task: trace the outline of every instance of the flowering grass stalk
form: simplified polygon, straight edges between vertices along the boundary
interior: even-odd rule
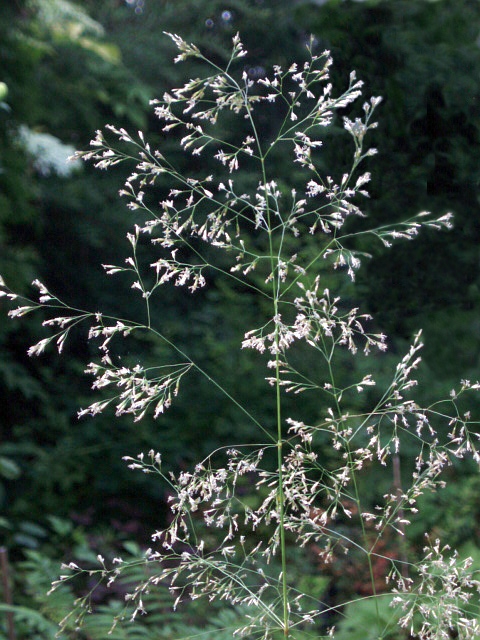
[[[242,622],[231,632],[234,636],[256,638],[336,637],[335,627],[325,628],[326,614],[337,612],[341,624],[342,607],[319,603],[319,594],[301,592],[292,577],[291,556],[300,552],[327,567],[342,551],[359,553],[367,567],[378,620],[382,601],[374,566],[379,559],[388,563],[383,591],[393,584],[393,604],[400,612],[394,623],[400,635],[405,627],[413,637],[446,638],[453,628],[460,638],[476,638],[478,609],[466,610],[479,586],[467,564],[435,545],[417,567],[402,553],[383,554],[384,538],[400,539],[416,513],[418,496],[443,484],[443,472],[455,458],[472,457],[478,464],[477,440],[470,415],[460,413],[458,398],[480,386],[466,381],[445,400],[423,408],[412,397],[422,344],[420,333],[393,372],[390,383],[378,391],[374,375],[339,370],[346,358],[386,350],[386,336],[372,329],[372,318],[345,304],[323,281],[330,270],[344,270],[353,281],[362,256],[353,249],[358,238],[370,236],[388,246],[396,239],[413,239],[422,227],[451,228],[450,215],[435,218],[424,212],[403,223],[359,230],[349,220],[365,216],[359,205],[372,176],[360,167],[377,151],[365,145],[380,98],[364,101],[361,117],[347,118],[363,90],[353,71],[347,89],[337,96],[329,79],[330,53],[315,54],[309,46],[307,60],[253,81],[240,67],[245,51],[238,35],[234,37],[231,58],[224,70],[203,56],[198,48],[169,33],[179,52],[176,63],[192,58],[203,64],[206,73],[152,102],[165,135],[177,135],[184,154],[214,158],[218,168],[209,175],[198,166],[186,175],[160,150],[152,148],[141,131],[134,135],[112,126],[97,132],[89,150],[74,155],[107,170],[121,162],[134,162],[134,168],[120,192],[139,221],[128,236],[132,252],[123,265],[104,265],[107,274],[128,273],[146,305],[146,321],[138,322],[70,308],[36,280],[40,299],[24,301],[9,314],[14,318],[43,308],[52,315],[43,324],[55,331],[28,350],[37,356],[55,341],[60,352],[71,329],[82,321],[90,324],[89,339],[99,341],[100,359],[89,364],[86,372],[94,377],[93,387],[109,393],[78,413],[95,415],[114,405],[117,415],[130,414],[139,421],[149,412],[157,419],[175,400],[184,378],[196,370],[235,404],[255,427],[263,440],[256,444],[232,443],[213,452],[191,470],[176,475],[163,473],[161,453],[155,450],[125,459],[130,468],[159,475],[170,488],[171,523],[155,532],[144,559],[149,575],[126,596],[132,619],[145,612],[144,595],[158,584],[169,584],[176,608],[184,600],[222,601],[242,611]],[[165,335],[150,306],[151,298],[168,285],[186,288],[192,295],[215,278],[229,278],[262,299],[269,312],[255,327],[246,327],[241,348],[263,355],[266,371],[259,373],[274,396],[275,414],[265,423],[256,419],[249,408]],[[176,360],[152,368],[115,366],[110,347],[114,335],[129,339],[146,330],[168,346]],[[353,141],[353,160],[349,168],[324,176],[318,168],[328,127],[341,123]],[[397,486],[374,506],[361,493],[360,476],[374,466],[397,468]],[[286,395],[311,395],[318,404],[318,417],[310,422],[286,413]],[[271,174],[271,157],[279,150],[300,176],[289,188]],[[101,557],[98,572],[110,585],[130,564],[118,557],[110,569]],[[405,446],[414,458],[409,482],[399,486],[398,459]],[[137,257],[137,247],[149,240],[156,252],[146,275]],[[243,164],[255,177],[256,185],[249,193],[237,188],[236,173]],[[265,136],[259,121],[270,109],[280,121],[275,133]],[[82,570],[70,564],[52,589]],[[153,205],[152,190],[169,188],[159,205]],[[339,520],[359,529],[361,536],[351,539]],[[226,118],[230,133],[222,140],[215,131]],[[1,280],[1,296],[19,299]],[[62,623],[66,629],[75,612]]]

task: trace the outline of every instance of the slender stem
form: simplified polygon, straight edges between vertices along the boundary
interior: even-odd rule
[[[275,321],[275,334],[274,338],[275,352],[275,383],[276,405],[277,451],[278,492],[277,497],[279,516],[279,527],[281,562],[281,574],[283,617],[283,631],[285,639],[289,637],[289,613],[286,556],[285,515],[285,499],[283,481],[283,441],[280,373],[279,334],[278,325]],[[272,274],[272,291],[274,310],[274,318],[277,318],[279,311],[280,284],[276,282],[275,273],[276,268],[273,245],[270,216],[270,209],[267,196],[267,212],[269,244]],[[264,185],[267,183],[266,178],[264,161],[262,158],[262,166]]]
[[[0,547],[0,566],[5,603],[10,606],[14,603],[13,602],[9,578],[9,566],[7,549],[4,547]],[[6,615],[8,631],[8,640],[16,640],[13,612],[7,610]]]
[[[358,511],[365,553],[366,552],[372,591],[374,597],[377,619],[380,619],[379,608],[372,561],[372,549],[369,548],[365,526],[362,516],[361,500],[351,453],[350,445],[347,439],[345,439],[345,446],[347,454],[347,463],[351,470],[351,476],[355,500]],[[333,350],[335,342],[332,347],[332,351],[327,359],[327,364],[329,372],[330,381],[333,389],[337,389],[332,365]],[[339,417],[340,419],[342,414],[337,391],[334,395],[336,408]]]
[[[403,502],[402,494],[403,495],[401,479],[401,474],[400,457],[398,453],[395,453],[392,458],[393,466],[393,480],[395,491],[397,496],[398,514],[400,519],[398,526],[401,533],[400,540],[399,539],[401,566],[401,571],[402,577],[407,579],[409,578],[408,561],[405,540],[405,528]]]
[[[286,639],[290,636],[290,632],[287,573],[287,563],[285,525],[285,499],[283,481],[283,444],[282,421],[281,389],[280,380],[280,361],[278,324],[275,320],[274,346],[275,350],[275,386],[276,408],[277,452],[277,468],[278,480],[277,503],[279,514],[279,528],[281,563],[281,589],[283,616],[283,634]],[[245,104],[248,116],[256,142],[261,164],[262,178],[265,193],[271,275],[271,282],[274,316],[276,320],[279,311],[280,289],[280,280],[276,281],[275,274],[277,267],[273,243],[270,204],[267,189],[267,178],[265,162],[266,155],[263,150],[251,111],[245,93]],[[281,243],[277,254],[281,254]]]
[[[177,352],[181,356],[194,366],[197,371],[203,376],[224,395],[254,423],[259,428],[271,439],[273,440],[272,436],[254,416],[223,387],[218,381],[213,378],[193,360],[181,349],[164,335],[152,327],[146,327],[140,324],[138,328],[145,328],[151,331]]]
[[[275,388],[276,400],[277,456],[278,490],[277,498],[279,514],[279,528],[281,561],[283,620],[283,631],[285,639],[289,637],[289,618],[286,552],[285,527],[285,499],[283,481],[283,444],[282,421],[281,391],[280,378],[280,364],[278,323],[275,321],[275,335],[274,339],[275,351]],[[276,269],[270,220],[270,210],[267,197],[267,215],[269,230],[269,244],[271,261],[272,277],[272,291],[274,310],[274,318],[277,318],[279,311],[278,303],[279,299],[280,285],[276,281],[274,274]],[[262,167],[264,175],[264,184],[266,184],[265,167],[262,159]]]
[[[163,334],[151,326],[114,316],[102,314],[102,318],[116,322],[120,322],[138,329],[144,329],[150,331],[155,335],[160,338],[182,357],[190,363],[203,376],[225,396],[239,409],[259,428],[272,440],[275,440],[272,436],[254,416],[221,385],[218,381],[213,378],[181,349]],[[56,297],[53,299],[59,304],[43,303],[40,304],[23,296],[22,299],[33,306],[53,310],[59,309],[63,311],[77,312],[79,315],[72,327],[84,320],[97,316],[98,314],[72,307],[62,301]],[[61,335],[60,331],[59,333],[55,335]]]
[[[151,326],[151,322],[150,303],[149,296],[150,298],[150,292],[146,288],[142,278],[138,264],[137,256],[136,251],[136,242],[133,245],[133,256],[135,268],[135,271],[139,279],[140,286],[144,296],[146,307],[147,322],[147,326],[150,330]]]
[[[284,635],[287,639],[289,635],[288,585],[287,584],[286,559],[285,520],[285,499],[283,485],[283,441],[281,411],[280,378],[279,376],[280,368],[279,355],[277,351],[275,368],[276,374],[276,402],[277,424],[277,456],[278,478],[278,497],[280,521],[280,544],[282,572],[282,591],[284,624]],[[275,339],[278,346],[278,334]],[[277,305],[275,300],[275,307]]]

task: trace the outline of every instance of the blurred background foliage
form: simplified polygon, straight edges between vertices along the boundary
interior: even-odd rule
[[[461,378],[478,378],[480,350],[479,207],[480,161],[480,0],[82,0],[13,0],[0,7],[0,272],[12,288],[27,293],[36,276],[72,305],[142,319],[143,307],[123,277],[105,278],[101,263],[121,262],[127,251],[126,232],[136,220],[116,195],[128,168],[106,173],[65,161],[75,148],[85,149],[95,130],[107,123],[147,131],[152,145],[165,145],[185,170],[196,169],[161,133],[148,102],[195,73],[195,63],[172,65],[174,50],[164,31],[180,33],[220,63],[226,60],[232,36],[239,30],[248,52],[244,67],[250,78],[262,77],[274,65],[302,59],[311,34],[318,52],[330,48],[334,59],[333,83],[343,88],[352,69],[366,82],[365,94],[384,96],[373,141],[380,153],[370,161],[372,196],[363,209],[378,224],[404,219],[424,210],[455,213],[455,229],[450,233],[424,233],[413,243],[401,243],[389,249],[360,242],[357,248],[373,255],[363,265],[355,285],[341,284],[343,296],[374,315],[377,326],[389,335],[390,355],[357,362],[359,368],[375,367],[379,378],[385,377],[415,331],[423,327],[426,338],[422,378],[425,396],[446,392]],[[127,470],[120,457],[152,448],[161,450],[168,467],[179,469],[225,442],[256,439],[245,419],[200,379],[192,379],[174,408],[157,423],[147,418],[138,423],[108,415],[77,421],[77,409],[91,403],[90,381],[82,374],[92,355],[81,332],[71,340],[62,358],[52,354],[31,360],[25,350],[43,335],[37,319],[10,322],[4,298],[0,302],[0,529],[11,558],[18,638],[50,638],[57,613],[42,595],[64,556],[88,557],[88,548],[108,554],[131,539],[147,544],[150,530],[160,525],[165,512],[165,489]],[[153,308],[167,335],[180,343],[264,422],[271,408],[262,381],[256,383],[254,359],[238,349],[245,327],[253,326],[261,303],[247,292],[215,279],[209,288],[186,300],[177,289],[165,289]],[[421,545],[423,532],[428,529],[472,550],[480,533],[479,479],[470,467],[451,470],[451,489],[422,501],[423,520],[410,533],[411,548]],[[340,125],[336,125],[321,157],[325,170],[342,172],[352,152]],[[142,358],[146,365],[158,363],[164,348],[146,338],[118,353],[122,358]],[[164,617],[164,635],[149,635],[148,625],[117,637],[175,638],[179,631],[169,620],[161,596],[157,608]],[[364,482],[372,501],[392,484],[391,477],[370,475]],[[275,158],[271,169],[280,181],[296,178],[282,157]],[[333,590],[334,576],[311,576],[318,594]],[[297,399],[298,409],[314,419],[322,407]],[[101,618],[87,637],[106,637]],[[237,181],[251,186],[252,176],[240,170]],[[212,638],[220,639],[220,628],[212,616]],[[266,135],[276,121],[264,119],[261,124]],[[189,629],[202,622],[195,611]],[[118,605],[103,603],[105,615]],[[63,594],[66,609],[74,595]],[[7,637],[6,617],[0,635]]]

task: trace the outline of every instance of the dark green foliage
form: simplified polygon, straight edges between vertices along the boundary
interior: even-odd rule
[[[172,608],[172,597],[165,585],[161,583],[142,597],[149,615],[138,617],[135,622],[131,621],[132,608],[125,604],[124,595],[132,585],[144,579],[148,571],[141,559],[141,550],[133,543],[126,543],[119,551],[125,559],[139,558],[138,567],[132,566],[126,575],[121,577],[110,592],[95,593],[91,601],[87,598],[87,602],[94,610],[93,614],[76,607],[74,601],[76,596],[68,582],[62,585],[49,594],[51,582],[58,577],[58,552],[43,546],[41,551],[27,550],[24,561],[17,563],[14,576],[18,584],[22,586],[23,598],[10,607],[0,604],[0,612],[13,611],[17,640],[51,640],[55,637],[65,640],[103,640],[107,637],[116,640],[172,640],[193,638],[201,633],[208,640],[231,640],[233,630],[244,615],[241,609],[228,610],[212,605],[206,612],[204,607],[193,603],[189,606],[187,615],[179,618]],[[80,529],[68,528],[68,524],[57,519],[49,529],[49,534],[54,536],[57,542],[70,542],[73,546],[69,553],[83,563],[88,562],[93,568],[97,563],[95,554],[84,545],[92,543],[84,538]],[[64,632],[57,636],[58,622],[75,609]],[[92,578],[89,583],[83,583],[83,597],[95,584],[97,578]],[[82,630],[78,629],[78,615],[83,619]],[[7,638],[0,625],[0,638]],[[64,535],[59,535],[60,528]]]
[[[438,318],[448,309],[477,310],[479,217],[478,213],[479,177],[478,150],[480,142],[478,72],[480,68],[480,50],[478,46],[478,27],[480,19],[479,2],[442,0],[435,2],[421,0],[375,1],[369,0],[360,3],[328,1],[324,3],[301,2],[297,11],[299,22],[308,26],[318,35],[320,48],[331,48],[338,74],[345,76],[352,68],[361,70],[370,91],[385,98],[378,133],[379,156],[368,214],[380,222],[402,219],[425,208],[440,214],[451,210],[455,215],[455,230],[448,234],[424,234],[413,250],[406,243],[378,253],[365,267],[359,288],[368,298],[370,306],[383,328],[406,337],[423,324],[422,316],[425,312]],[[466,329],[473,336],[469,347],[478,353],[479,346],[470,324]],[[446,340],[440,329],[430,339],[440,343]]]
[[[478,504],[479,482],[478,476],[474,472],[470,475],[464,475],[455,483],[455,472],[452,470],[453,482],[434,494],[425,496],[421,499],[419,504],[422,514],[422,523],[424,530],[432,531],[432,535],[448,541],[452,547],[461,548],[473,540],[477,540],[480,529],[480,512]],[[419,546],[423,544],[423,533],[418,524],[414,524],[409,531],[409,538]]]
[[[338,626],[338,630],[335,634],[336,640],[404,640],[407,636],[405,632],[395,628],[394,622],[399,619],[400,615],[398,609],[391,609],[391,596],[387,596],[377,601],[369,599],[354,601],[346,607]]]
[[[26,291],[34,277],[43,277],[58,286],[59,292],[75,303],[94,306],[97,294],[95,282],[102,273],[99,251],[123,243],[124,227],[121,223],[122,213],[107,204],[116,198],[117,184],[99,180],[88,171],[62,176],[63,168],[42,175],[23,147],[19,133],[26,125],[31,131],[50,134],[67,144],[86,145],[94,127],[98,127],[115,112],[138,127],[144,125],[147,99],[142,87],[119,62],[118,50],[102,40],[102,28],[71,4],[48,1],[36,3],[12,3],[2,8],[0,19],[5,37],[1,42],[2,79],[8,87],[6,103],[0,112],[1,171],[0,176],[0,272],[19,290]],[[37,517],[43,512],[67,514],[73,506],[80,507],[75,489],[82,485],[91,500],[87,481],[96,459],[91,455],[104,456],[111,446],[100,443],[95,430],[81,434],[76,418],[81,394],[88,391],[88,381],[76,383],[76,393],[71,393],[73,379],[81,380],[88,353],[73,344],[67,360],[52,362],[50,369],[26,357],[26,345],[40,336],[38,325],[27,321],[18,333],[2,313],[0,336],[4,357],[0,363],[0,382],[3,397],[9,397],[1,416],[2,454],[24,471],[17,482],[9,479],[8,492],[3,494],[2,507],[8,507],[11,518],[31,511],[31,483],[35,482],[38,512],[29,517]],[[78,265],[86,267],[86,278],[80,276]]]

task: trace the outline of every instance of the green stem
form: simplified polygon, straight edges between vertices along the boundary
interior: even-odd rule
[[[280,368],[278,324],[276,324],[274,341],[275,349],[275,382],[276,404],[277,440],[277,458],[278,488],[277,499],[279,515],[279,527],[281,562],[281,574],[283,618],[283,629],[284,637],[288,638],[290,634],[289,629],[289,617],[288,596],[285,527],[285,500],[283,482],[283,445]],[[279,310],[278,306],[280,285],[276,281],[274,274],[276,268],[273,247],[272,235],[270,221],[270,210],[267,198],[267,217],[269,229],[269,244],[272,274],[272,292],[274,308],[274,318],[277,318]],[[264,184],[266,185],[265,167],[262,159],[262,168],[264,176]]]
[[[251,415],[245,407],[240,403],[223,387],[183,351],[174,343],[171,341],[164,335],[151,327],[138,326],[141,328],[145,328],[150,330],[172,348],[181,356],[194,366],[197,371],[203,376],[224,395],[251,420],[259,428],[271,439],[273,440],[272,436],[255,417]]]
[[[285,638],[289,638],[289,622],[288,595],[286,557],[285,524],[285,500],[283,486],[283,438],[281,422],[281,404],[279,372],[279,358],[277,353],[276,360],[276,401],[277,423],[277,455],[278,477],[278,497],[280,521],[280,542],[282,575],[282,594],[283,606],[284,628],[284,634]]]
[[[283,634],[286,639],[290,636],[290,630],[288,598],[286,549],[285,520],[285,499],[283,483],[283,444],[282,421],[279,344],[278,326],[276,323],[274,337],[275,359],[275,384],[276,406],[277,450],[277,466],[278,480],[277,503],[279,515],[279,528],[281,563],[281,591],[283,615]],[[255,140],[261,165],[262,177],[266,201],[266,214],[268,229],[270,264],[272,276],[271,281],[274,318],[278,317],[280,293],[280,280],[278,283],[275,277],[276,267],[275,254],[273,245],[271,215],[270,205],[266,187],[267,183],[265,160],[267,154],[263,152],[259,135],[249,105],[245,90],[245,107]],[[281,251],[280,245],[279,256]]]
[[[380,620],[380,615],[372,561],[372,549],[369,547],[365,525],[362,515],[361,501],[354,468],[352,455],[349,442],[345,438],[345,446],[347,454],[347,464],[350,466],[355,502],[357,506],[362,534],[364,552],[366,552],[373,597],[374,597],[377,619]],[[327,364],[329,372],[330,381],[334,390],[337,389],[331,360],[333,356],[333,348],[327,360]],[[337,392],[335,391],[334,395],[337,414],[340,420],[342,414]],[[325,347],[325,354],[327,352]]]

